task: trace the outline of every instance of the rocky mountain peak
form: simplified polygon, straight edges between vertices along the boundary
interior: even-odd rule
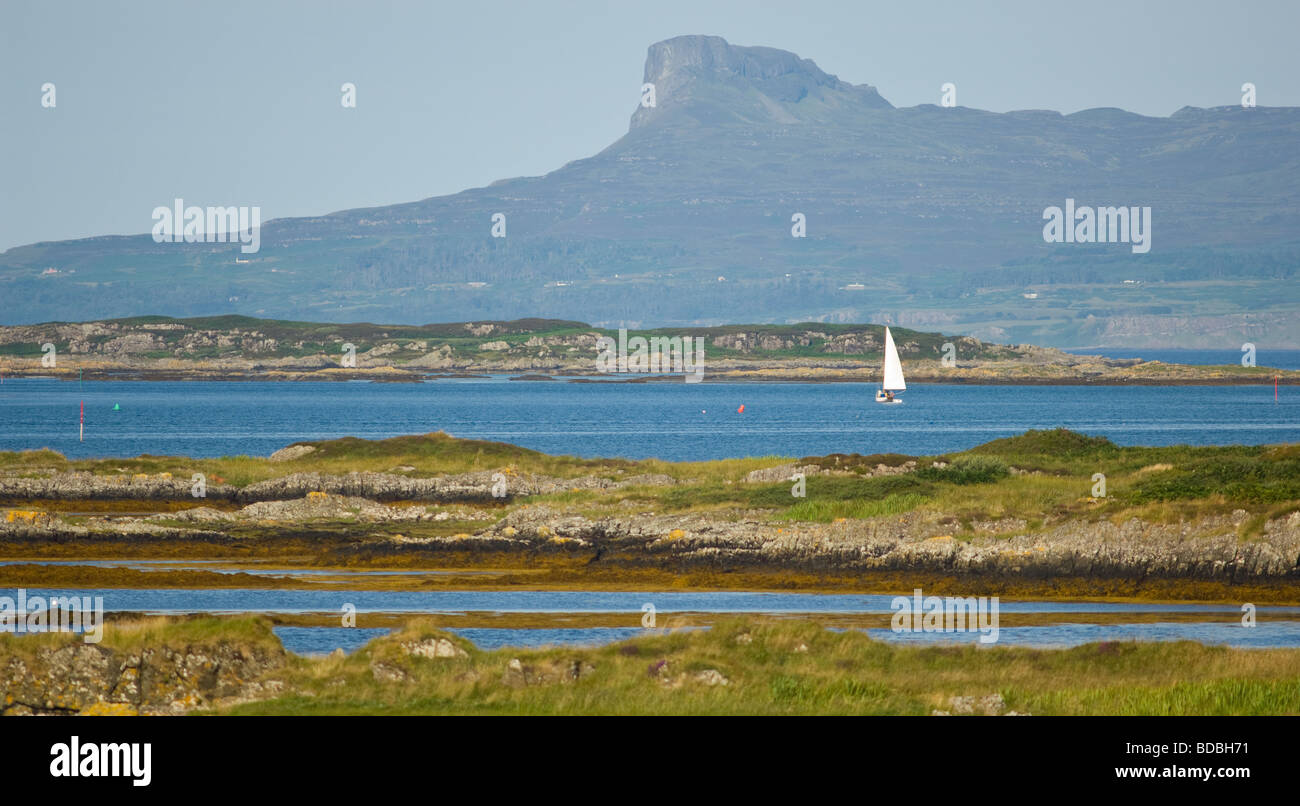
[[[811,59],[804,59],[791,52],[775,48],[734,46],[719,36],[690,35],[676,37],[652,44],[648,49],[643,81],[655,86],[655,107],[639,106],[630,123],[633,129],[646,125],[674,111],[695,109],[692,117],[714,119],[735,115],[747,120],[754,120],[754,112],[780,123],[791,123],[801,119],[799,104],[806,101],[821,102],[836,96],[874,108],[893,108],[871,85],[855,86],[823,71]]]
[[[648,50],[644,77],[646,82],[665,82],[675,74],[690,71],[697,77],[725,78],[742,77],[757,81],[774,79],[791,75],[798,75],[813,83],[830,86],[839,83],[837,78],[824,72],[811,60],[803,59],[788,51],[773,48],[732,46],[725,39],[715,36],[681,36],[652,44]]]

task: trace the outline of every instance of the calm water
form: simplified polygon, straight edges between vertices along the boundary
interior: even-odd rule
[[[374,638],[389,634],[390,630],[386,628],[334,628],[275,626],[272,630],[288,651],[304,655],[316,655],[327,654],[336,649],[342,649],[349,655]]]
[[[298,614],[303,613],[341,613],[344,604],[353,604],[357,613],[452,613],[475,612],[529,613],[627,613],[640,615],[643,603],[653,604],[657,613],[690,612],[733,613],[889,613],[893,595],[807,594],[733,591],[669,592],[467,590],[463,591],[398,591],[234,589],[54,589],[26,588],[28,597],[69,595],[103,597],[106,612],[184,613],[199,612],[224,613],[245,612]],[[1192,604],[1002,601],[999,610],[1006,613],[1240,613],[1239,606]],[[1258,613],[1300,616],[1300,607],[1260,607]],[[17,590],[0,588],[0,595],[17,597]]]
[[[157,455],[265,455],[292,442],[351,436],[375,438],[443,430],[460,437],[506,441],[550,453],[592,456],[694,460],[764,455],[802,456],[835,452],[933,454],[957,450],[1033,428],[1065,427],[1130,445],[1300,442],[1300,389],[1284,387],[1275,405],[1272,386],[1220,387],[1050,387],[913,385],[901,406],[879,406],[869,401],[875,387],[867,384],[572,384],[564,382],[515,382],[496,378],[411,384],[275,382],[64,382],[41,379],[9,379],[0,385],[0,451],[49,447],[71,457]],[[79,403],[86,406],[86,442],[77,442]]]
[[[107,612],[188,613],[343,613],[343,604],[352,604],[356,612],[438,613],[442,614],[484,611],[507,613],[624,613],[639,619],[643,603],[653,604],[658,615],[686,612],[711,613],[824,613],[891,614],[891,595],[800,594],[733,592],[444,591],[440,592],[120,589],[78,590],[31,588],[26,596],[101,596]],[[1248,630],[1235,622],[1199,622],[1091,624],[1073,623],[1001,628],[997,644],[1042,647],[1062,647],[1107,640],[1189,640],[1247,648],[1300,647],[1300,607],[1258,607],[1259,625]],[[553,645],[598,646],[644,633],[638,627],[595,627],[587,628],[451,628],[483,649]],[[1002,601],[999,613],[1124,614],[1171,613],[1240,614],[1240,608],[1232,605]],[[319,655],[340,648],[350,653],[388,630],[380,628],[305,627],[278,626],[273,629],[290,652]],[[881,640],[923,643],[939,642],[958,643],[978,640],[978,633],[893,633],[888,630],[867,630]],[[16,589],[0,590],[0,595],[18,598]]]
[[[1079,624],[1075,623],[1001,628],[996,645],[1041,648],[1065,648],[1101,641],[1189,641],[1240,648],[1284,648],[1300,646],[1300,622],[1261,622],[1251,630],[1235,624],[1217,622],[1179,623],[1105,624]],[[459,628],[447,630],[467,639],[480,649],[529,648],[548,646],[594,647],[629,639],[648,632],[638,627],[612,628]],[[280,627],[272,628],[288,651],[303,655],[326,654],[339,647],[350,655],[371,639],[389,633],[385,628],[299,627]],[[868,629],[871,638],[901,644],[978,644],[979,633],[895,633],[886,629]]]
[[[633,627],[619,628],[541,628],[519,629],[487,628],[463,628],[446,630],[465,638],[481,649],[492,650],[506,647],[517,648],[532,648],[548,646],[598,646],[628,639],[644,632],[641,628]],[[337,648],[350,655],[371,639],[390,633],[386,628],[299,627],[277,626],[272,629],[288,651],[306,655],[328,654]]]
[[[1102,641],[1189,641],[1242,648],[1284,648],[1300,646],[1300,622],[1260,622],[1255,628],[1247,629],[1239,625],[1215,622],[1195,623],[1182,622],[1146,624],[1064,624],[1001,628],[996,645],[1041,648],[1064,648]],[[467,639],[480,649],[529,648],[548,646],[592,647],[629,639],[648,632],[636,627],[613,628],[560,628],[556,629],[462,628],[447,630]],[[326,654],[339,647],[350,654],[373,638],[390,632],[383,628],[372,629],[329,627],[274,627],[274,631],[288,651],[304,655]],[[874,639],[903,644],[978,644],[979,633],[897,633],[884,629],[868,629],[867,633]]]
[[[0,567],[19,565],[54,566],[84,566],[102,568],[120,568],[147,572],[198,571],[231,575],[236,574],[291,578],[330,576],[349,577],[381,576],[386,577],[454,575],[458,576],[491,574],[496,572],[466,570],[446,571],[422,569],[418,570],[380,570],[283,568],[271,563],[269,567],[255,567],[251,565],[242,565],[238,567],[217,567],[227,562],[223,560],[190,560],[186,561],[164,560],[44,560],[22,559],[0,561]],[[343,584],[343,580],[321,580],[319,584]],[[263,562],[251,559],[250,563]]]
[[[1246,628],[1237,623],[1208,622],[1204,623],[1068,624],[1001,628],[996,644],[1000,646],[1023,646],[1037,648],[1064,648],[1102,641],[1195,641],[1203,644],[1228,646],[1246,649],[1291,648],[1300,646],[1300,622],[1260,622],[1253,628]],[[872,629],[866,631],[874,638],[895,643],[926,644],[978,643],[979,633],[894,633],[890,630]]]

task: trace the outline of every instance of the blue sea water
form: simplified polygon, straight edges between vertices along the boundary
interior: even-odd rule
[[[644,634],[645,630],[636,627],[594,628],[460,628],[447,630],[468,640],[480,649],[493,650],[507,647],[516,648],[532,648],[553,646],[582,647],[598,646],[628,639]],[[391,630],[382,628],[307,627],[275,626],[273,631],[287,650],[300,655],[324,655],[341,648],[346,654],[351,654],[373,639],[388,634]]]
[[[915,645],[970,644],[981,646],[1015,646],[1050,649],[1057,649],[1104,641],[1189,641],[1248,649],[1292,648],[1300,645],[1300,621],[1260,622],[1255,628],[1245,628],[1238,624],[1215,622],[1108,624],[1065,623],[1036,626],[1001,628],[994,644],[980,644],[980,632],[915,633],[909,632],[897,633],[884,629],[865,630],[873,638],[894,643]],[[584,647],[599,646],[648,634],[653,631],[635,627],[614,628],[458,628],[449,630],[484,650],[551,646]],[[389,633],[387,629],[367,629],[332,627],[294,627],[278,626],[274,631],[288,651],[306,655],[326,654],[338,648],[350,654],[375,637]]]
[[[336,649],[341,649],[347,654],[354,652],[371,640],[388,634],[390,630],[386,628],[301,627],[287,626],[274,626],[273,631],[288,651],[303,655],[322,655],[331,653]]]
[[[240,454],[264,456],[292,442],[350,436],[377,438],[442,430],[459,437],[505,441],[549,453],[585,456],[702,460],[746,456],[892,452],[927,455],[950,452],[1034,428],[1065,427],[1128,445],[1300,443],[1300,388],[1282,387],[1276,403],[1272,386],[1218,386],[1136,387],[915,385],[903,394],[905,405],[880,406],[871,402],[875,387],[869,384],[741,383],[584,384],[510,381],[500,377],[405,384],[300,382],[70,382],[47,379],[7,379],[0,386],[0,451],[51,448],[71,457],[157,455],[211,456]],[[77,441],[80,402],[85,401],[85,442]]]
[[[79,596],[102,597],[105,612],[188,613],[342,614],[345,603],[353,606],[356,613],[620,613],[638,621],[644,603],[651,603],[660,618],[673,613],[890,614],[893,595],[811,594],[731,591],[704,592],[466,591],[414,592],[410,591],[146,589],[102,589],[80,590],[28,588],[25,597]],[[1229,621],[1109,623],[1063,623],[1000,629],[997,644],[1058,648],[1096,641],[1127,640],[1190,640],[1245,648],[1300,647],[1300,607],[1259,606],[1257,627],[1245,628],[1236,620],[1242,609],[1235,605],[1045,601],[1001,601],[999,613],[1094,614],[1214,614],[1231,617]],[[451,630],[484,649],[554,645],[600,645],[647,633],[635,626],[576,628],[455,628]],[[387,632],[382,628],[296,627],[280,626],[273,629],[288,650],[302,654],[328,653],[337,647],[351,653],[371,639]],[[977,641],[978,633],[893,633],[887,630],[867,630],[877,639],[915,643],[959,643]],[[18,599],[18,590],[0,588],[0,595]]]
[[[478,590],[427,591],[227,589],[76,589],[25,588],[27,597],[76,596],[102,597],[105,612],[192,613],[342,613],[345,605],[351,605],[356,613],[403,613],[424,614],[478,612],[519,613],[627,613],[640,617],[644,603],[652,604],[658,614],[694,612],[721,613],[849,613],[890,614],[894,596],[883,594],[827,594],[720,591],[677,592]],[[1007,601],[1000,602],[1001,613],[1199,613],[1240,614],[1239,606],[1227,605],[1068,601]],[[1259,615],[1300,618],[1300,607],[1259,606]],[[16,588],[0,588],[0,596],[18,597]]]
[[[981,633],[976,631],[936,633],[906,632],[896,633],[886,629],[865,630],[872,638],[893,643],[917,645],[967,644],[1059,649],[1103,641],[1189,641],[1247,649],[1291,648],[1300,646],[1300,621],[1260,622],[1255,628],[1245,628],[1239,624],[1216,622],[1105,624],[1069,623],[1001,628],[994,644],[980,644]],[[599,646],[648,634],[652,631],[635,627],[613,628],[459,628],[449,630],[485,650],[555,646],[584,647]],[[366,629],[331,627],[278,627],[272,628],[288,651],[306,655],[326,654],[338,647],[350,655],[371,639],[388,633],[388,629]]]

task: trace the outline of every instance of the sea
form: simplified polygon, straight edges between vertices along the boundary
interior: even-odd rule
[[[552,454],[689,461],[756,456],[807,456],[837,453],[934,455],[956,451],[1032,429],[1066,428],[1127,445],[1214,445],[1300,442],[1300,388],[1270,386],[1045,386],[914,384],[901,395],[904,405],[882,406],[872,401],[876,386],[862,383],[572,383],[564,380],[522,381],[495,376],[406,383],[354,382],[239,382],[65,381],[48,378],[8,378],[0,386],[0,452],[49,448],[74,459],[87,457],[267,455],[294,442],[352,436],[372,439],[442,431],[458,437],[507,442]],[[84,437],[78,437],[84,405]]]

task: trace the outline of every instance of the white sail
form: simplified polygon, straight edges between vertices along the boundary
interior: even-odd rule
[[[906,389],[900,360],[890,329],[885,327],[885,342],[883,380],[882,389],[890,391],[901,391]]]

